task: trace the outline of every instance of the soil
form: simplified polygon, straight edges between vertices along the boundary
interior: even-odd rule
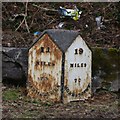
[[[57,103],[50,103],[49,101],[44,102],[28,98],[27,96],[23,94],[23,88],[8,87],[4,86],[1,88],[4,88],[3,95],[4,96],[5,96],[6,92],[13,90],[13,91],[17,91],[16,93],[20,96],[15,99],[4,99],[4,97],[3,98],[3,109],[2,114],[3,112],[3,118],[7,118],[5,119],[12,118],[44,118],[42,119],[51,118],[60,118],[64,119],[67,118],[71,119],[75,118],[79,119],[80,118],[111,118],[109,119],[116,118],[120,118],[120,114],[119,112],[120,106],[119,101],[120,103],[120,99],[116,93],[101,90],[94,95],[92,97],[85,101],[81,101],[66,103],[67,104]]]

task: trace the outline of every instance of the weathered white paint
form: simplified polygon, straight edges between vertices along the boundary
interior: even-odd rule
[[[68,49],[65,54],[65,80],[68,80],[68,82],[66,86],[68,87],[70,91],[75,93],[76,89],[80,93],[84,92],[84,91],[87,87],[89,83],[91,87],[91,58],[92,60],[91,55],[91,51],[88,47],[83,39],[79,36],[78,36],[71,45]],[[72,63],[77,63],[81,64],[82,63],[86,63],[86,67],[70,67],[71,62]],[[79,99],[77,95],[77,97],[72,97],[72,95],[67,95],[67,101],[73,101]],[[75,54],[75,49],[78,49],[81,48],[83,49],[83,53],[81,54]],[[77,83],[79,83],[78,81],[79,77],[81,79],[80,84]],[[77,79],[77,82],[75,83],[74,79]],[[90,96],[90,95],[89,93],[86,97]]]
[[[57,99],[57,101],[60,101],[60,97],[62,92],[61,90],[61,86],[62,66],[62,57],[63,53],[62,52],[50,38],[46,35],[44,35],[35,45],[30,48],[29,53],[29,63],[28,74],[30,77],[31,81],[33,81],[33,87],[37,89],[37,93],[33,91],[33,96],[37,94],[39,98],[39,93],[42,94],[47,94],[47,96],[51,99]],[[75,100],[84,99],[88,98],[91,94],[91,58],[91,51],[88,47],[83,39],[79,36],[78,36],[67,50],[65,53],[65,57],[64,80],[64,88],[66,88],[67,87],[70,92],[70,94],[68,94],[67,90],[64,89],[64,94],[63,98],[65,102],[73,101]],[[50,52],[46,53],[48,52],[41,53],[40,50],[41,46],[45,48],[45,51],[49,45],[50,49]],[[83,53],[81,54],[75,54],[75,49],[78,49],[78,52],[81,47],[83,49]],[[55,65],[54,66],[50,66],[49,67],[48,62],[55,63]],[[40,65],[42,61],[45,62],[45,65]],[[73,67],[70,67],[70,64],[73,64]],[[89,89],[87,89],[88,87],[88,85],[90,85]],[[37,66],[36,63],[39,62],[39,63]],[[77,66],[79,63],[79,67]],[[81,66],[83,63],[83,67]],[[79,83],[79,79],[80,77],[80,81]],[[75,79],[77,79],[76,81],[75,83]],[[53,91],[57,89],[57,91]],[[75,66],[76,63],[76,68]],[[86,63],[86,67],[85,65]]]
[[[29,75],[31,71],[31,77],[34,78],[35,75],[34,68],[35,62],[35,58],[34,60],[33,56],[36,57],[35,51],[36,52],[32,47],[29,51],[28,64],[29,62],[28,67],[28,73]],[[36,79],[33,79],[33,81],[34,80]],[[31,56],[30,54],[31,52]]]
[[[29,61],[28,59],[29,66],[28,71],[28,75],[30,75],[32,80],[34,83],[38,83],[38,85],[34,86],[34,87],[38,86],[37,91],[42,94],[46,94],[51,92],[51,96],[50,94],[49,98],[54,99],[59,99],[60,101],[61,91],[60,93],[61,86],[60,88],[61,83],[62,63],[62,53],[58,47],[55,44],[49,37],[45,36],[45,40],[43,36],[43,38],[39,40],[40,42],[41,43],[37,42],[29,51]],[[49,43],[49,41],[52,47],[49,46],[50,50],[50,52],[46,53],[48,52],[44,51],[43,53],[40,52],[40,48],[43,47],[45,48],[43,49],[46,50],[48,46],[46,44],[48,44]],[[56,64],[53,66],[49,66],[48,63],[49,62]],[[58,89],[55,94],[52,92],[54,89]],[[41,65],[40,66],[41,62],[45,62],[45,65]],[[50,90],[46,89],[46,85],[49,88],[50,85]],[[39,63],[39,65],[36,65],[37,60]],[[44,80],[40,79],[44,76]],[[59,57],[59,59],[56,59],[56,57]],[[40,87],[40,84],[44,85]],[[59,56],[57,56],[57,53],[58,53]],[[56,55],[55,52],[57,52]],[[43,81],[44,83],[44,84],[42,83]],[[47,42],[46,40],[47,37]],[[57,96],[56,94],[57,92]]]

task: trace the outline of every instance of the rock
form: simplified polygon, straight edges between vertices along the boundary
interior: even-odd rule
[[[100,88],[107,90],[117,92],[120,88],[120,84],[118,84],[119,82],[118,83],[120,76],[120,69],[119,64],[120,58],[119,53],[120,55],[120,50],[115,48],[108,48],[110,49],[102,48],[92,48],[93,54],[93,62],[92,60],[93,64],[92,69],[93,79],[92,83],[93,87],[93,92],[94,92],[98,89],[102,89]]]
[[[26,85],[27,73],[27,60],[28,62],[27,58],[28,60],[27,53],[27,48],[15,48],[3,47],[2,54],[2,71],[3,83],[7,83],[17,85]]]
[[[97,75],[93,77],[92,78],[92,92],[95,93],[97,89],[98,90],[102,88],[102,83],[103,79],[100,78],[98,74],[98,77]]]
[[[111,85],[110,90],[113,91],[118,91],[120,89],[120,85],[118,80],[116,80],[112,82]]]

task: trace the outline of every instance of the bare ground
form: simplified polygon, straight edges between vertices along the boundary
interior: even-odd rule
[[[117,94],[115,93],[110,92],[102,90],[101,90],[94,95],[93,96],[93,97],[85,101],[71,102],[66,104],[58,103],[45,102],[28,98],[24,93],[23,95],[23,88],[21,88],[7,87],[3,86],[4,89],[3,94],[3,109],[2,114],[3,112],[3,118],[7,118],[5,119],[12,118],[41,118],[45,119],[49,118],[63,118],[61,119],[67,118],[71,119],[76,118],[112,118],[120,118],[119,107],[120,109],[120,99],[119,99]],[[12,98],[6,96],[9,91],[16,91],[16,94],[15,92],[11,94],[11,96],[18,95],[18,96],[19,97],[10,99]]]

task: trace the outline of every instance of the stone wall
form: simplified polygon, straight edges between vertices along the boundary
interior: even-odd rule
[[[93,89],[100,88],[106,89],[112,91],[118,91],[118,88],[120,88],[119,79],[120,81],[120,68],[119,64],[120,60],[120,50],[113,48],[106,49],[104,48],[92,48],[93,54],[93,62],[92,60],[93,64],[92,72],[93,80]]]
[[[119,65],[120,57],[120,50],[112,48],[107,49],[101,48],[92,48],[93,55],[92,62],[92,84],[93,92],[94,92],[98,89],[104,89],[112,91],[118,91],[119,88],[120,90],[120,84],[118,84],[118,83],[120,79],[120,69]],[[28,49],[26,48],[9,48],[3,47],[2,54],[2,71],[3,83],[9,83],[17,85],[26,85],[27,76],[28,60]]]

